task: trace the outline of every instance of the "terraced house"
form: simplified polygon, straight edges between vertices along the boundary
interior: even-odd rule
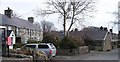
[[[13,31],[15,35],[15,39],[16,37],[15,42],[15,43],[18,42],[19,43],[23,43],[23,44],[27,43],[28,39],[36,40],[41,41],[42,41],[42,37],[43,37],[41,28],[39,28],[41,27],[35,24],[34,23],[34,18],[32,17],[28,17],[28,20],[21,19],[16,17],[12,17],[12,15],[13,11],[9,8],[8,9],[4,11],[4,14],[0,14],[0,22],[1,20],[0,26],[5,27],[7,31],[8,30],[13,30]]]

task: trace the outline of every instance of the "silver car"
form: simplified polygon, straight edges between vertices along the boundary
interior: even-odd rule
[[[30,43],[32,44],[27,44],[23,47],[26,47],[33,48],[37,50],[43,51],[47,54],[48,58],[55,57],[56,55],[56,47],[51,43],[38,43],[40,44]]]

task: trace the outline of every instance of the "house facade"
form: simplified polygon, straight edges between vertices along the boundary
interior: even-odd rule
[[[94,50],[108,51],[112,49],[112,47],[111,40],[112,42],[111,34],[107,29],[106,27],[102,27],[102,25],[99,29],[99,27],[91,27],[85,28],[80,32],[81,34],[79,35],[83,36],[81,37],[85,39],[84,40],[88,39],[86,43],[89,43],[91,49]]]
[[[42,41],[43,36],[42,29],[38,26],[34,24],[34,18],[32,17],[28,17],[28,20],[21,19],[16,17],[12,17],[12,12],[13,12],[9,7],[8,9],[4,11],[4,14],[0,14],[0,19],[1,23],[0,21],[0,26],[5,27],[5,30],[13,30],[13,31],[15,35],[15,39],[16,37],[15,42],[16,43],[20,43],[24,44],[27,43],[28,39],[40,41]]]
[[[111,35],[112,41],[111,39],[112,45],[112,49],[113,49],[117,48],[118,42],[119,41],[118,38],[118,34],[114,33],[111,33]]]

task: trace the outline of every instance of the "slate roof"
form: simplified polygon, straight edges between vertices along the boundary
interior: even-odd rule
[[[76,33],[75,34],[76,34],[83,38],[88,38],[92,40],[104,40],[105,37],[107,32],[109,31],[101,30],[99,29],[101,28],[95,27],[89,27],[87,28],[82,29],[84,30],[79,31]],[[73,35],[75,35],[73,33],[69,33]],[[75,32],[75,31],[74,30],[74,32]]]
[[[40,28],[36,25],[26,20],[25,20],[18,18],[10,18],[5,15],[0,14],[1,17],[2,15],[2,25],[7,25],[16,26],[16,27],[29,29],[36,30],[40,30]]]

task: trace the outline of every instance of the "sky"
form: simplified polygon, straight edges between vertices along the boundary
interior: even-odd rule
[[[32,16],[33,17],[35,18],[35,22],[39,22],[43,20],[45,20],[50,21],[54,23],[56,28],[59,30],[62,30],[63,28],[61,23],[57,21],[57,15],[52,15],[48,17],[42,18],[44,17],[35,17],[34,12],[35,10],[40,8],[44,9],[45,7],[45,0],[0,0],[0,13],[3,14],[4,14],[4,10],[8,8],[6,7],[10,7],[13,11],[14,12],[15,12],[20,15],[22,15],[22,18],[27,20],[27,18]],[[113,14],[112,13],[117,11],[118,9],[118,1],[120,0],[97,0],[96,4],[96,8],[97,12],[94,13],[94,17],[92,18],[90,18],[86,20],[86,26],[94,26],[98,27],[102,26],[104,27],[108,27],[108,29],[109,29],[113,28],[113,32],[116,32],[117,34],[118,30],[117,25],[112,24],[111,21],[115,21],[116,19],[115,17],[117,16]]]

